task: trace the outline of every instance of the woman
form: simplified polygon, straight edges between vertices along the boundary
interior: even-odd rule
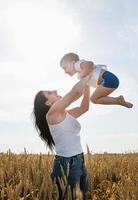
[[[76,119],[86,112],[89,108],[90,90],[88,86],[86,86],[87,81],[89,80],[90,76],[87,76],[81,80],[63,97],[57,94],[57,91],[42,91],[38,92],[35,98],[34,103],[34,112],[35,126],[38,131],[41,138],[48,146],[52,151],[55,147],[56,154],[53,166],[53,170],[51,175],[52,179],[56,181],[58,187],[59,195],[59,200],[65,199],[65,195],[61,188],[61,180],[65,173],[67,180],[67,185],[71,187],[72,194],[72,198],[75,199],[74,188],[79,185],[81,191],[83,195],[83,199],[86,199],[86,193],[88,189],[87,172],[84,163],[84,157],[82,148],[80,140],[80,131],[81,127],[79,123]],[[80,107],[72,108],[74,109],[67,110],[67,107],[76,100],[82,95],[83,92],[83,96],[82,101]]]

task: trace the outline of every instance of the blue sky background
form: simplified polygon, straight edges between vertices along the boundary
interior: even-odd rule
[[[118,106],[91,105],[89,110],[86,114],[79,118],[82,128],[81,132],[83,149],[86,150],[86,143],[92,152],[125,152],[138,150],[138,110],[137,106],[138,98],[138,58],[137,54],[138,50],[138,2],[135,0],[123,0],[119,1],[111,0],[78,0],[74,1],[60,0],[48,0],[42,1],[30,0],[26,1],[16,0],[6,1],[0,1],[0,89],[1,93],[0,104],[0,151],[6,151],[10,148],[13,152],[22,152],[25,146],[28,152],[37,153],[47,151],[44,144],[39,137],[33,126],[31,119],[31,114],[33,106],[33,100],[36,93],[42,89],[57,89],[59,94],[63,95],[67,93],[77,81],[76,77],[69,77],[63,73],[59,66],[60,58],[66,53],[72,51],[79,54],[80,58],[92,60],[97,64],[99,63],[108,65],[110,71],[114,72],[120,78],[120,87],[114,92],[112,96],[124,95],[127,100],[132,101],[134,105],[133,109],[128,109]],[[79,105],[80,99],[71,106]]]

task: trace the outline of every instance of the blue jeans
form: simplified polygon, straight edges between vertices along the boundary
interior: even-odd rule
[[[119,80],[117,76],[112,73],[108,71],[105,71],[102,75],[103,81],[100,83],[105,87],[112,88],[116,88],[115,89],[119,86]]]
[[[53,180],[55,180],[58,187],[59,197],[60,200],[65,199],[66,199],[64,194],[63,196],[63,191],[61,190],[59,178],[62,179],[63,175],[66,175],[67,181],[67,185],[70,185],[71,187],[72,195],[72,199],[74,200],[75,198],[74,194],[73,193],[73,188],[75,188],[76,184],[79,185],[80,188],[82,192],[84,200],[87,199],[86,194],[88,190],[88,185],[87,172],[86,168],[84,164],[84,157],[83,153],[70,157],[64,157],[56,155],[55,158],[53,165],[53,170],[51,174],[52,181]]]

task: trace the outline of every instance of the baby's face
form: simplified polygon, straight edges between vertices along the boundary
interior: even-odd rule
[[[63,59],[62,65],[63,66],[61,66],[65,73],[71,76],[73,76],[76,72],[75,68],[74,67],[75,61],[64,61]]]

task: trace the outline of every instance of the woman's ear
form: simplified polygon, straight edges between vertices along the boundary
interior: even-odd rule
[[[72,64],[74,65],[76,63],[73,59]]]
[[[50,106],[50,104],[47,100],[45,103],[45,105]]]

